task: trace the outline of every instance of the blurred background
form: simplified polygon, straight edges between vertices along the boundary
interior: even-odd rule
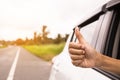
[[[96,8],[97,8],[105,2],[109,0],[0,0],[0,47],[4,47],[12,45],[21,45],[25,48],[29,50],[39,56],[40,56],[40,51],[38,50],[33,51],[34,49],[32,48],[37,48],[35,49],[46,47],[44,46],[48,46],[46,48],[53,47],[53,49],[55,49],[56,45],[56,44],[59,45],[57,49],[59,50],[53,50],[54,51],[50,53],[53,53],[54,55],[51,55],[50,59],[48,59],[46,60],[51,60],[51,58],[55,55],[60,53],[62,50],[69,35],[72,30],[72,28],[79,24],[80,20],[87,14],[91,12]],[[42,53],[48,53],[48,55],[52,49],[50,48],[50,51],[48,50],[40,49]],[[49,52],[44,52],[47,51]]]

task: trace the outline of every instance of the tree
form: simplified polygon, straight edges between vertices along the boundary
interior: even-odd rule
[[[47,26],[44,25],[42,28],[42,38],[45,39],[46,39],[49,33],[47,30],[46,32]]]
[[[15,43],[18,45],[20,45],[24,44],[24,41],[23,40],[19,38],[20,39],[17,39]]]
[[[56,39],[55,40],[56,45],[57,44],[61,42],[62,40],[61,34],[58,34]]]
[[[47,30],[46,32],[47,26],[44,25],[42,28],[42,43],[47,43],[48,39],[48,37],[47,37],[49,33]]]
[[[37,32],[34,32],[34,42],[37,43]]]

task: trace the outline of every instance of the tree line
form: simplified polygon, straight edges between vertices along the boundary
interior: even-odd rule
[[[1,40],[0,43],[2,45],[33,45],[37,44],[35,45],[46,44],[52,44],[50,43],[54,44],[58,44],[62,42],[66,42],[67,38],[68,38],[69,34],[65,34],[64,38],[63,36],[62,38],[61,34],[57,34],[57,37],[53,39],[54,38],[49,38],[48,35],[49,34],[51,33],[47,31],[47,27],[48,26],[44,25],[42,27],[42,31],[41,29],[42,33],[39,33],[37,36],[37,32],[34,32],[34,34],[33,38],[29,39],[27,38],[24,40],[20,38],[16,39],[18,40],[13,41],[9,41]]]

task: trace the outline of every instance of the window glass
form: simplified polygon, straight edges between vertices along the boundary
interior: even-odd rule
[[[92,40],[94,35],[95,30],[97,27],[97,22],[99,21],[96,21],[92,23],[85,26],[80,29],[80,31],[83,36],[88,43],[91,43]]]
[[[119,50],[120,42],[120,27],[119,25],[116,33],[115,38],[115,39],[113,47],[112,56],[113,58],[117,58],[120,59],[120,56],[117,56],[120,54],[118,53],[120,49]],[[120,23],[119,24],[120,26]]]

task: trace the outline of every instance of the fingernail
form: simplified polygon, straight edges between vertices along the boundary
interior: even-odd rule
[[[79,29],[78,27],[75,28],[77,32]]]

